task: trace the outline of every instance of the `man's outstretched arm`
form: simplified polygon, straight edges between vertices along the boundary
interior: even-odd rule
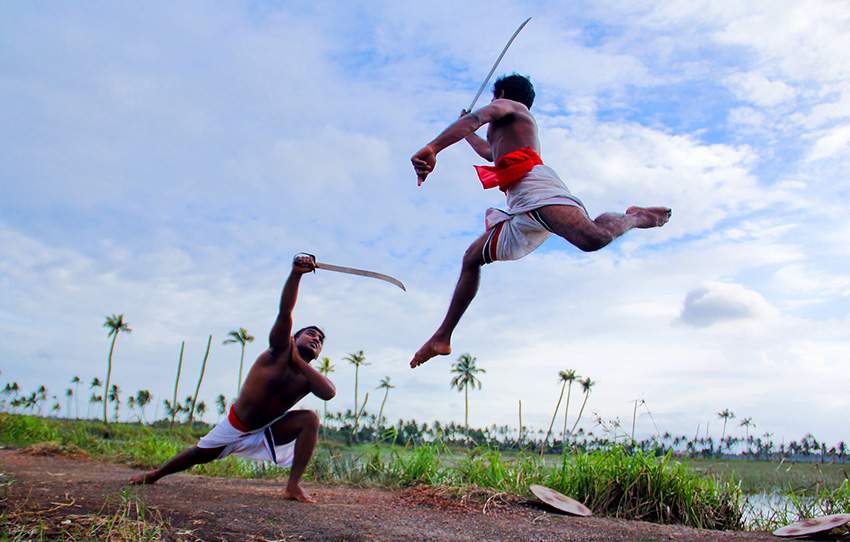
[[[269,340],[270,348],[276,352],[282,352],[289,347],[293,321],[292,314],[297,298],[301,275],[315,270],[315,261],[311,256],[299,255],[294,258],[291,272],[284,286],[281,297],[279,312],[275,322],[270,332]]]
[[[513,107],[511,100],[495,100],[486,106],[455,121],[428,144],[410,158],[418,177],[418,185],[422,184],[427,176],[435,167],[437,153],[472,134],[482,126],[505,116],[513,112]]]

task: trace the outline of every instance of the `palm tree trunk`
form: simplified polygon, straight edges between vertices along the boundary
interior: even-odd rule
[[[204,374],[205,368],[209,353],[211,345],[212,335],[210,335],[208,341],[204,358],[203,358],[201,370],[199,380],[195,392],[190,411],[189,416],[189,424],[191,428],[196,404],[200,388]]]
[[[185,341],[181,341],[181,348],[179,356],[177,372],[174,389],[173,399],[172,404],[171,427],[173,427],[177,411],[176,407],[177,403],[177,399],[180,376],[181,372],[183,355],[184,353]]]
[[[468,415],[468,384],[465,384],[464,388],[465,392],[465,430],[467,438],[468,440],[469,438]]]
[[[243,373],[244,353],[245,349],[245,345],[243,342],[241,345],[241,349],[240,364],[238,382],[237,393],[237,397],[239,393],[240,393]]]
[[[638,402],[637,398],[634,402],[633,415],[632,425],[631,430],[631,438],[633,445],[635,441],[634,435],[635,433],[636,417],[636,413]]]
[[[567,391],[567,397],[565,409],[564,422],[562,437],[562,447],[563,445],[565,448],[567,430],[568,416],[568,412],[570,400],[571,393],[572,379],[569,383]]]
[[[550,434],[556,418],[563,396],[567,381],[564,381],[554,412],[543,443],[541,447],[541,455],[542,455],[548,441],[548,438]]]
[[[382,425],[382,415],[384,408],[385,403],[387,399],[388,395],[389,388],[388,387],[385,391],[385,396],[382,402],[379,413],[378,420],[378,426],[381,427]]]
[[[582,404],[576,421],[570,432],[570,433],[574,433],[576,428],[579,423],[581,418],[587,401],[589,397],[589,393],[585,393],[583,402]]]
[[[109,388],[109,384],[111,376],[113,354],[115,345],[119,331],[116,329],[115,333],[112,340],[108,357],[108,367],[105,386],[104,388],[103,415],[104,424],[108,425],[107,405],[108,401],[106,399],[107,392]]]
[[[523,430],[522,415],[522,404],[520,399],[518,403],[519,433],[518,431],[518,443],[521,447]],[[545,441],[544,444],[545,447]],[[557,408],[556,411],[557,413]]]
[[[358,412],[358,395],[359,373],[359,365],[355,365],[355,404],[354,413]]]

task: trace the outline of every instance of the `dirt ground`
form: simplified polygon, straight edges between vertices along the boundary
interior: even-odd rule
[[[418,540],[443,541],[523,540],[532,541],[675,541],[690,542],[713,541],[764,541],[777,539],[766,533],[740,533],[709,531],[605,518],[579,518],[559,515],[531,502],[474,495],[465,499],[450,497],[438,490],[422,488],[396,491],[306,484],[305,488],[318,500],[319,504],[309,505],[281,500],[282,484],[274,481],[226,479],[184,475],[175,475],[139,491],[148,510],[158,511],[169,524],[169,537],[174,540],[235,541],[249,540],[374,541]],[[58,523],[83,514],[109,514],[133,470],[125,466],[99,463],[74,458],[33,456],[10,450],[0,450],[0,480],[15,481],[8,487],[6,508],[43,511]]]

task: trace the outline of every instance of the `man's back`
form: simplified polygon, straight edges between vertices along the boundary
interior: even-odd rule
[[[526,106],[522,103],[506,99],[495,99],[486,107],[494,109],[496,118],[488,124],[487,140],[490,145],[494,162],[507,153],[529,146],[539,153],[540,149],[536,121]]]

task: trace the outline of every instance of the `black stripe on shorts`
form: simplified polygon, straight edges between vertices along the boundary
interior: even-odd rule
[[[273,462],[277,465],[277,461],[276,455],[274,438],[272,432],[271,427],[267,427],[264,432],[269,447]]]

